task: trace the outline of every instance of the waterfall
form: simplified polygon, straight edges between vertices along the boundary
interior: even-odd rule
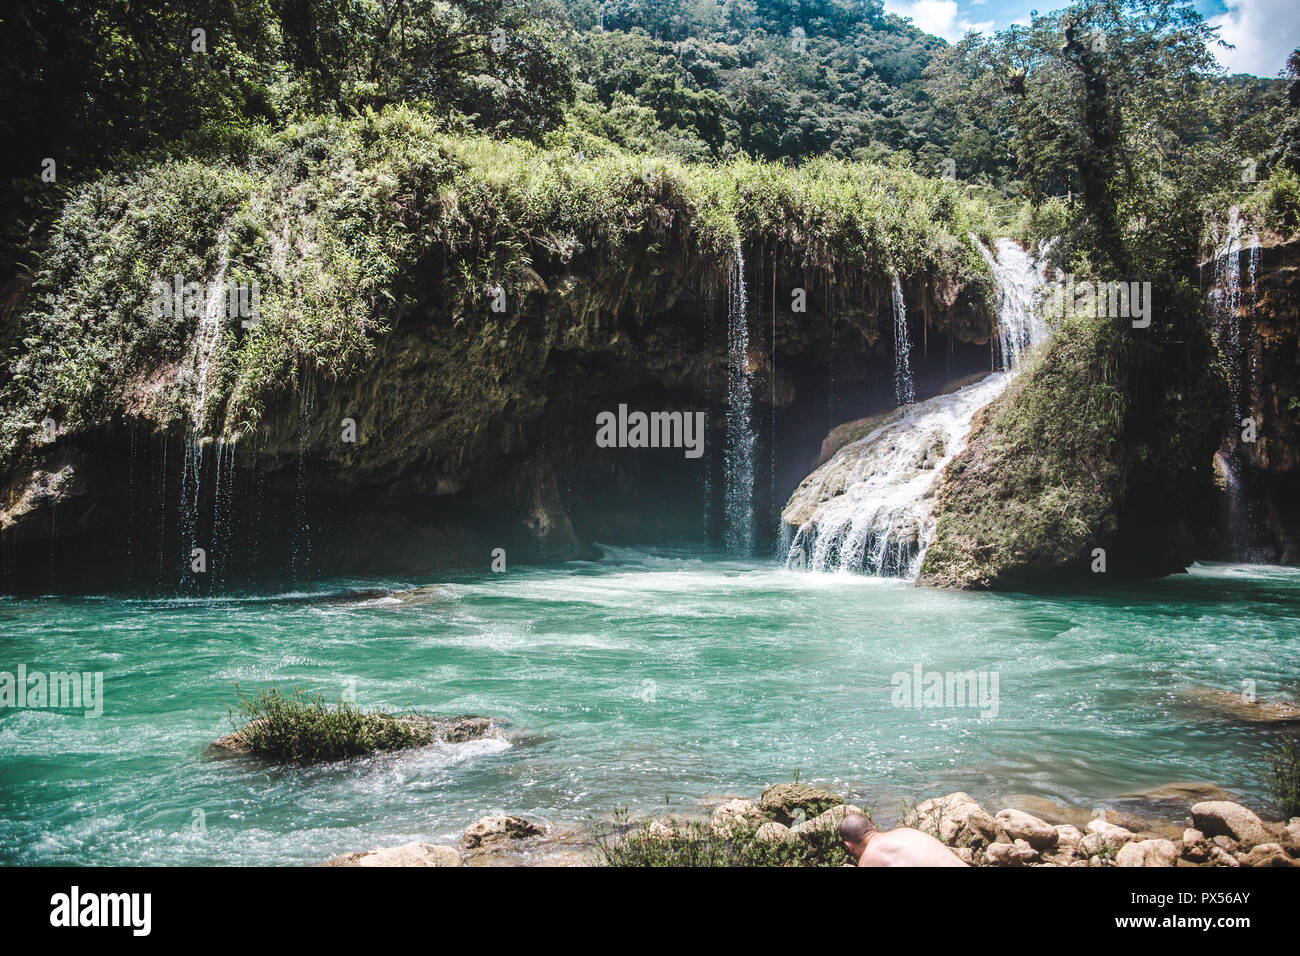
[[[1214,459],[1214,465],[1222,480],[1226,499],[1227,557],[1244,561],[1267,560],[1267,556],[1251,548],[1260,522],[1255,513],[1258,498],[1241,435],[1243,421],[1251,412],[1253,379],[1251,339],[1260,241],[1256,235],[1243,237],[1239,211],[1235,206],[1230,209],[1224,242],[1214,252],[1212,285],[1209,295],[1214,339],[1225,360],[1234,410],[1233,425],[1226,440]],[[1247,251],[1250,292],[1249,299],[1243,292],[1241,279],[1243,250]]]
[[[1226,239],[1216,252],[1214,263],[1213,287],[1210,294],[1215,341],[1226,359],[1237,422],[1244,416],[1248,401],[1244,356],[1242,294],[1240,281],[1242,240],[1238,209],[1234,206],[1230,210]],[[1257,249],[1258,243],[1253,242],[1252,247]]]
[[[753,504],[755,435],[751,418],[752,377],[749,365],[749,339],[745,271],[742,250],[737,246],[729,283],[727,339],[728,355],[726,438],[724,469],[725,519],[722,542],[729,553],[744,555],[752,553],[754,542]]]
[[[180,589],[185,592],[192,591],[196,582],[191,567],[193,549],[200,547],[198,523],[200,494],[204,455],[204,447],[197,430],[186,437],[181,479],[180,512],[181,532],[184,548],[179,575]]]
[[[211,558],[211,543],[201,544],[199,538],[199,511],[204,463],[204,448],[203,433],[207,419],[208,385],[212,361],[221,335],[222,315],[228,302],[224,292],[224,283],[228,262],[228,247],[224,231],[218,238],[219,258],[212,283],[205,286],[199,310],[199,320],[195,335],[194,360],[196,379],[195,397],[191,412],[192,429],[185,441],[185,453],[182,471],[180,506],[182,538],[186,543],[180,575],[180,586],[183,591],[191,591],[196,582],[191,567],[192,554],[195,548],[203,547]]]
[[[1034,345],[1046,340],[1049,333],[1044,319],[1034,307],[1035,292],[1043,282],[1042,268],[1015,242],[1004,238],[996,242],[997,257],[976,240],[976,245],[992,270],[997,288],[998,340],[1001,356],[1001,367],[1005,370],[1014,370],[1018,368],[1026,351]],[[1040,259],[1044,258],[1044,252],[1040,250]]]
[[[1047,338],[1048,328],[1034,313],[1035,290],[1042,280],[1042,271],[1034,259],[1009,240],[999,240],[996,259],[986,251],[998,286],[998,325],[1008,371],[995,373],[955,391],[900,407],[862,437],[843,447],[808,477],[793,494],[782,515],[783,523],[796,530],[786,555],[786,565],[820,571],[863,571],[871,575],[915,578],[934,533],[933,507],[945,467],[965,448],[974,415],[1003,391],[1027,351]],[[896,283],[896,298],[901,299],[901,291]]]
[[[900,278],[896,272],[892,277],[892,307],[894,327],[894,382],[896,405],[900,406],[910,404],[915,400],[914,381],[910,365],[910,340],[908,331],[906,310]]]

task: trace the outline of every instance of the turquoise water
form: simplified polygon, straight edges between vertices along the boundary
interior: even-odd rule
[[[1137,587],[1116,585],[1054,597],[921,591],[899,581],[804,573],[688,552],[609,550],[604,560],[436,581],[334,581],[296,595],[197,600],[51,599],[0,601],[0,669],[103,671],[104,716],[38,709],[0,709],[0,862],[37,864],[312,863],[341,851],[426,839],[451,842],[468,823],[493,811],[581,822],[614,808],[690,810],[709,793],[757,794],[763,785],[795,776],[852,794],[885,812],[905,799],[962,789],[993,804],[999,795],[1031,793],[1090,808],[1120,794],[1173,781],[1210,781],[1262,806],[1261,751],[1272,732],[1206,711],[1182,695],[1197,684],[1237,690],[1253,679],[1260,696],[1290,698],[1300,666],[1300,570],[1218,565]],[[351,687],[359,705],[442,714],[484,713],[511,721],[515,736],[301,769],[206,757],[207,742],[231,729],[226,709],[237,693],[274,683],[338,696]],[[891,676],[922,671],[981,671],[998,676],[997,715],[969,707],[899,708]],[[442,584],[434,600],[418,605],[351,591]]]

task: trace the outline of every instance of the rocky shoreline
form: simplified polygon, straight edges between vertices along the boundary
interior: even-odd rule
[[[906,811],[899,824],[931,833],[971,866],[1010,867],[1283,867],[1300,865],[1300,817],[1269,823],[1243,805],[1223,798],[1181,803],[1187,814],[1182,824],[1108,809],[1094,815],[1037,798],[1023,798],[991,814],[964,791],[924,800]],[[485,816],[466,829],[456,846],[417,841],[399,846],[341,853],[319,866],[601,865],[609,859],[601,850],[602,839],[620,846],[697,841],[835,845],[830,833],[848,813],[863,810],[828,790],[796,782],[769,785],[757,800],[734,796],[716,801],[696,818],[671,816],[609,826],[602,835],[591,827],[535,821],[512,815]],[[1223,794],[1208,785],[1179,785],[1150,792],[1174,799]]]

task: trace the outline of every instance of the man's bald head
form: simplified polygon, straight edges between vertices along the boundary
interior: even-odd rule
[[[840,837],[844,842],[855,846],[865,840],[868,835],[877,829],[868,816],[861,813],[849,813],[842,821],[839,828]]]

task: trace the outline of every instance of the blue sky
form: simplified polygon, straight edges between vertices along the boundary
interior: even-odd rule
[[[1284,68],[1287,55],[1300,44],[1300,2],[1296,0],[1197,0],[1196,7],[1212,24],[1220,27],[1220,38],[1234,45],[1235,49],[1215,51],[1219,60],[1231,73],[1243,72],[1272,77]],[[1031,9],[1045,12],[1067,6],[1068,0],[944,0],[885,0],[885,10],[911,19],[920,29],[956,41],[968,30],[987,32],[1003,28],[1014,22],[1027,22]]]

